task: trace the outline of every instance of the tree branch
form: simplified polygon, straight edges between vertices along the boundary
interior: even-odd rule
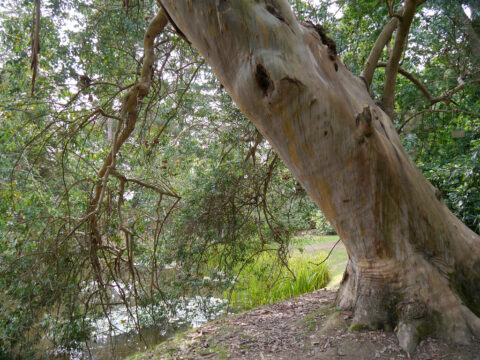
[[[391,38],[393,33],[397,27],[399,22],[403,19],[403,14],[397,13],[393,13],[393,2],[389,5],[388,3],[387,6],[389,13],[390,19],[387,24],[383,28],[374,45],[365,64],[365,67],[360,75],[364,80],[369,90],[371,83],[379,59],[382,53],[383,49]],[[417,0],[416,6],[417,8],[427,0]]]
[[[454,88],[450,90],[449,90],[442,95],[431,99],[430,102],[432,105],[438,102],[444,102],[448,105],[450,101],[452,96],[456,93],[461,90],[465,87],[473,84],[480,83],[480,79],[473,80],[467,83],[460,79],[458,85]]]
[[[155,58],[154,49],[154,39],[159,35],[166,25],[168,21],[165,10],[161,9],[150,23],[145,34],[144,41],[144,61],[142,69],[141,78],[129,91],[126,95],[123,101],[121,113],[119,117],[108,116],[120,120],[120,122],[112,142],[112,147],[102,167],[97,174],[98,180],[94,188],[94,193],[93,197],[90,201],[87,211],[89,230],[90,249],[89,250],[91,263],[98,279],[99,284],[103,286],[98,255],[98,251],[102,245],[102,235],[98,227],[98,212],[102,203],[109,176],[115,171],[115,166],[116,156],[120,148],[133,132],[138,118],[138,112],[137,108],[140,100],[146,96],[150,88],[152,67]]]
[[[430,109],[425,109],[414,114],[407,118],[397,130],[399,134],[403,131],[404,127],[413,119],[417,116],[421,115],[428,112],[445,113],[462,113],[473,116],[478,117],[480,117],[479,113],[472,112],[460,109],[451,109],[447,110],[443,109],[436,109],[428,108]]]
[[[404,76],[413,83],[415,84],[428,100],[429,102],[433,99],[432,98],[429,92],[425,86],[416,78],[410,73],[401,67],[398,68],[398,73],[399,73]],[[378,63],[377,67],[387,67],[387,63],[381,62],[382,63]]]
[[[341,238],[340,237],[332,247],[327,255],[321,262],[317,263],[315,263],[310,261],[308,262],[314,265],[318,266],[326,262],[329,258],[333,251],[337,245],[341,240]]]
[[[439,102],[444,102],[448,105],[453,95],[467,86],[478,83],[480,83],[480,79],[476,79],[469,82],[465,82],[460,78],[459,83],[456,87],[447,91],[443,94],[437,97],[432,97],[426,87],[416,78],[411,73],[400,67],[399,66],[398,72],[412,82],[424,95],[427,99],[431,105],[435,104]],[[388,63],[378,63],[377,67],[387,67]]]
[[[33,71],[31,83],[31,94],[33,97],[37,73],[38,71],[38,56],[40,49],[39,36],[40,38],[40,21],[41,17],[40,8],[40,0],[35,0],[35,5],[32,25],[31,46],[31,70]]]
[[[393,33],[397,27],[399,19],[393,16],[385,26],[380,34],[377,39],[372,49],[366,62],[365,67],[360,76],[363,78],[369,90],[371,83],[378,61],[387,42],[390,40]]]
[[[406,0],[403,9],[403,14],[399,24],[393,49],[386,68],[386,76],[382,102],[386,112],[393,119],[394,101],[394,94],[397,75],[401,58],[405,48],[405,44],[407,39],[411,23],[417,7],[416,0]]]
[[[115,170],[111,170],[111,175],[114,176],[123,182],[132,182],[137,184],[143,187],[148,188],[160,194],[177,198],[181,198],[179,196],[170,191],[161,188],[152,184],[147,183],[142,180],[134,178],[128,178],[122,174]]]

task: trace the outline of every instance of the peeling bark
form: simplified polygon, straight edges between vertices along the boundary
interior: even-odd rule
[[[399,340],[409,352],[421,336],[433,334],[462,343],[470,341],[473,334],[479,336],[480,294],[480,238],[454,217],[406,153],[388,115],[373,102],[363,81],[352,75],[339,60],[335,59],[338,68],[332,67],[331,52],[314,27],[297,21],[286,0],[251,1],[223,0],[221,9],[217,1],[161,0],[163,6],[180,29],[205,58],[236,103],[275,149],[293,174],[319,206],[341,236],[350,258],[337,298],[338,305],[354,312],[354,323],[371,328],[398,329]]]

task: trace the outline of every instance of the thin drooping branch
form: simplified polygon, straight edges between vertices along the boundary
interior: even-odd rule
[[[31,47],[31,70],[33,71],[32,75],[31,86],[31,94],[33,97],[37,73],[38,71],[38,56],[40,49],[40,21],[41,17],[40,6],[40,0],[35,0],[34,9],[33,19],[32,24]]]
[[[386,77],[382,100],[383,106],[387,114],[393,119],[394,101],[394,95],[396,80],[401,58],[404,51],[411,23],[417,7],[416,0],[405,0],[402,15],[400,19],[393,49],[386,68]]]
[[[377,39],[372,49],[366,62],[365,67],[360,76],[364,79],[368,89],[369,89],[372,81],[375,70],[377,66],[378,61],[387,42],[391,39],[393,33],[397,27],[399,21],[397,17],[392,17],[389,21],[385,26],[380,34]]]
[[[145,188],[148,188],[162,195],[170,196],[176,198],[180,198],[178,195],[173,192],[169,190],[163,189],[158,186],[151,184],[147,183],[144,181],[139,179],[133,178],[128,178],[122,174],[115,170],[111,170],[111,175],[117,178],[122,182],[125,183],[130,182],[135,183]]]
[[[331,255],[333,251],[338,244],[341,240],[341,238],[339,238],[331,248],[329,252],[325,258],[320,262],[318,262],[320,263],[308,262],[314,265],[319,266],[327,261]]]
[[[429,92],[425,86],[412,74],[401,67],[398,68],[398,73],[399,73],[404,76],[414,84],[423,94],[428,100],[429,102],[433,99],[432,98]],[[387,67],[388,63],[380,62],[382,63],[378,63],[377,67]]]
[[[103,284],[98,256],[98,250],[101,248],[102,240],[101,234],[98,228],[98,214],[104,195],[109,175],[115,171],[115,162],[117,154],[123,144],[133,132],[138,116],[138,112],[137,107],[142,98],[146,96],[150,88],[152,67],[155,58],[154,49],[154,40],[159,35],[166,25],[168,20],[162,8],[148,26],[144,39],[144,63],[142,68],[141,79],[129,91],[124,98],[120,116],[121,122],[118,127],[112,142],[112,147],[102,167],[97,174],[98,180],[94,188],[94,195],[88,207],[89,221],[90,247],[89,252],[92,265],[96,273],[99,283]]]
[[[476,79],[469,82],[464,82],[464,81],[460,79],[459,84],[455,87],[453,89],[449,90],[442,95],[439,96],[431,99],[430,102],[432,105],[438,102],[444,102],[448,105],[453,95],[467,86],[474,84],[480,83],[480,79]]]

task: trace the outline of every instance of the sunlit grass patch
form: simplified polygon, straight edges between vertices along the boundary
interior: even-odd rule
[[[280,265],[278,260],[274,255],[264,253],[258,257],[257,261],[245,267],[238,279],[233,290],[226,291],[226,296],[229,297],[231,307],[239,309],[249,309],[266,304],[275,302],[284,299],[297,296],[325,287],[329,280],[329,274],[326,263],[319,265],[314,265],[321,262],[325,258],[325,254],[317,254],[313,255],[305,254],[296,254],[287,260],[289,269]]]

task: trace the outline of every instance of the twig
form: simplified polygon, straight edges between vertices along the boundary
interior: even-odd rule
[[[405,120],[402,124],[397,130],[398,133],[401,133],[404,127],[413,119],[417,116],[429,112],[447,113],[458,112],[464,113],[471,116],[480,117],[480,113],[477,113],[464,110],[460,109],[451,109],[447,110],[437,109],[433,109],[429,108],[415,113]]]
[[[340,237],[330,250],[326,258],[319,263],[310,262],[310,261],[308,262],[314,265],[318,266],[326,262],[330,256],[336,246],[341,240]]]

